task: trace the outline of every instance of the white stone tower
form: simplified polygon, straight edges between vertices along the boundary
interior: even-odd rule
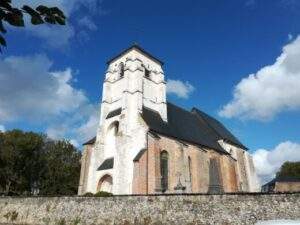
[[[161,118],[167,122],[166,85],[162,68],[163,63],[136,45],[131,47],[112,59],[107,63],[108,67],[103,85],[100,121],[97,133],[96,142],[91,154],[88,174],[86,191],[94,193],[99,190],[99,182],[102,182],[102,190],[110,191],[114,194],[132,194],[133,169],[133,160],[139,151],[146,147],[147,137],[147,127],[142,120],[141,115],[144,106],[159,112]],[[107,170],[105,164],[109,164],[113,163],[113,168],[109,165]],[[109,177],[109,180],[105,181],[105,176]],[[98,167],[103,164],[103,169]]]

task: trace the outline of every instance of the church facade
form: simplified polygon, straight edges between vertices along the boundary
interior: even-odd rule
[[[85,143],[81,163],[81,171],[78,194],[81,195],[87,192],[95,193],[99,191],[110,192],[117,195],[123,194],[192,193],[254,192],[258,190],[257,182],[252,158],[247,149],[238,139],[217,120],[196,108],[189,111],[168,102],[166,98],[166,85],[162,62],[138,46],[133,45],[109,61],[103,85],[100,120],[96,137]]]

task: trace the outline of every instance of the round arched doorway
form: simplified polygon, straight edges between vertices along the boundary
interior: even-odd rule
[[[97,188],[97,192],[102,191],[112,193],[112,190],[113,180],[111,176],[107,174],[108,175],[105,175],[99,180]]]

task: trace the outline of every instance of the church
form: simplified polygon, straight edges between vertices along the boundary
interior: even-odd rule
[[[111,192],[115,195],[178,193],[212,193],[253,192],[258,190],[256,175],[252,158],[247,149],[222,123],[197,108],[187,110],[167,101],[166,96],[166,83],[163,68],[163,62],[137,45],[133,45],[108,61],[103,86],[100,118],[96,136],[84,144],[81,165],[81,171],[78,192],[79,196],[89,192],[95,193],[99,191]]]

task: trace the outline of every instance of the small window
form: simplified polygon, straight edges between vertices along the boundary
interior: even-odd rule
[[[161,152],[160,157],[161,180],[161,186],[162,192],[165,192],[168,188],[168,153],[166,151],[162,151],[164,152]]]
[[[190,157],[188,157],[188,162],[189,176],[190,183],[192,183],[192,162]]]
[[[122,63],[120,63],[120,78],[124,77],[124,64]]]
[[[146,78],[150,78],[150,70],[149,70],[145,68],[145,76]]]

